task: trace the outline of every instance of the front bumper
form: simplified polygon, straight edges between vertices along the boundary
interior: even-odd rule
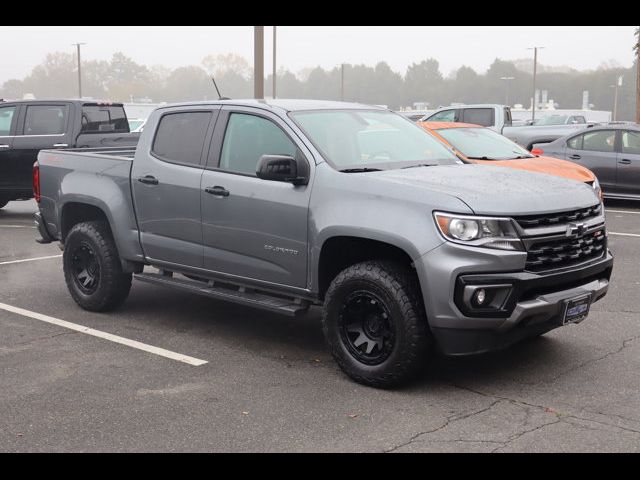
[[[415,265],[420,279],[429,324],[441,350],[448,355],[467,355],[502,349],[522,339],[540,334],[561,326],[566,300],[590,293],[592,303],[602,298],[607,292],[613,265],[613,257],[609,251],[600,259],[578,266],[553,273],[539,274],[523,271],[524,255],[520,252],[489,251],[443,244],[420,259]],[[475,317],[460,304],[460,292],[464,285],[512,285],[512,290],[503,310],[494,314],[478,313]],[[450,281],[441,281],[446,277]]]

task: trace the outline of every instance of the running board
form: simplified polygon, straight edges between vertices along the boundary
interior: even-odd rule
[[[224,287],[216,285],[214,281],[204,282],[173,277],[169,272],[163,273],[144,273],[134,274],[134,278],[144,282],[171,287],[181,290],[243,305],[262,309],[290,316],[294,316],[305,311],[309,308],[309,302],[304,300],[291,298],[284,298],[257,292],[247,287]]]

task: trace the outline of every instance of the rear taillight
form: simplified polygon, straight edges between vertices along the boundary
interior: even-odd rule
[[[539,148],[535,148],[531,150],[531,153],[534,155],[540,156],[538,155],[543,155],[544,153],[543,149]]]
[[[35,162],[33,166],[33,191],[36,202],[40,202],[41,197],[40,184],[40,177],[39,166],[37,162]]]

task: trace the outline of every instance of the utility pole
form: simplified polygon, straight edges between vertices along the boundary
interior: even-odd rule
[[[273,25],[273,64],[272,87],[272,96],[275,100],[276,96],[276,33],[277,27]]]
[[[341,66],[341,101],[344,101],[344,63],[342,63]]]
[[[614,88],[614,96],[613,117],[613,121],[617,121],[618,101],[618,92],[619,88],[622,84],[622,76],[619,76],[616,80],[615,84],[610,86]]]
[[[82,88],[81,61],[81,45],[85,45],[87,43],[77,43],[73,44],[77,47],[77,58],[78,80],[78,98],[81,99],[82,97]]]
[[[264,98],[264,26],[254,26],[254,98],[259,99]]]
[[[536,85],[537,63],[537,50],[545,48],[546,47],[535,46],[537,47],[532,47],[528,48],[529,50],[534,49],[533,70],[533,86],[532,107],[532,122],[536,121],[535,120],[536,98]]]
[[[506,81],[506,98],[505,105],[509,106],[509,81],[513,80],[515,78],[513,77],[502,77],[499,79]]]
[[[635,47],[636,55],[636,66],[637,70],[636,87],[636,123],[640,123],[640,27],[636,30],[637,42]]]

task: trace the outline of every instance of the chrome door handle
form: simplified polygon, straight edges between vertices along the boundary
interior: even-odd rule
[[[56,143],[58,144],[54,144],[53,147],[68,147],[68,144],[64,143]]]
[[[622,159],[617,163],[624,164],[631,164],[631,160],[627,159]]]
[[[5,149],[9,149],[10,147],[10,145],[6,144],[0,144],[0,148]]]

